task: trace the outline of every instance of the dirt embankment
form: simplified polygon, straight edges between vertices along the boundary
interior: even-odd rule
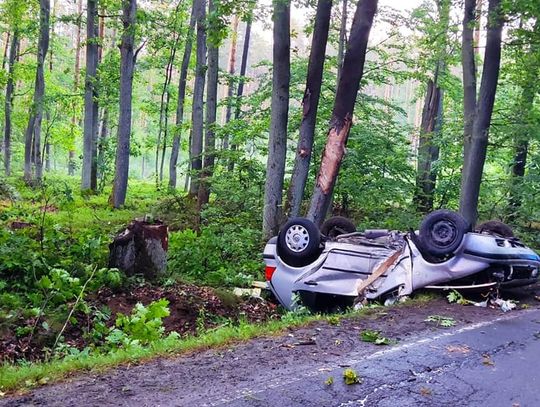
[[[108,326],[113,326],[118,312],[128,316],[138,302],[146,305],[160,299],[168,299],[170,315],[163,320],[166,333],[174,331],[182,335],[195,334],[197,330],[213,328],[225,323],[235,323],[241,318],[252,323],[260,323],[280,316],[277,307],[270,302],[255,298],[240,298],[227,291],[184,283],[177,283],[169,287],[153,286],[147,284],[115,292],[107,288],[101,289],[98,293],[90,295],[86,300],[89,308],[103,312],[110,316],[106,322]],[[21,321],[19,326],[37,327],[33,334],[17,335],[15,324],[5,332],[0,331],[0,362],[12,363],[21,359],[36,361],[43,358],[55,339],[56,331],[43,329],[42,322],[47,320],[47,315],[36,322],[36,317]],[[76,311],[75,316],[77,323],[69,323],[63,336],[66,344],[81,350],[89,345],[89,334],[93,328],[93,321],[91,315]],[[49,321],[49,325],[53,326],[53,322]]]

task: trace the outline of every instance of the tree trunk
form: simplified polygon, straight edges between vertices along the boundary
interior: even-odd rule
[[[5,69],[6,62],[8,58],[8,51],[10,48],[11,34],[11,32],[7,32],[6,34],[6,38],[4,48],[2,63],[2,70],[6,70]]]
[[[422,213],[429,213],[433,208],[433,193],[435,185],[432,184],[432,168],[433,148],[436,147],[434,137],[437,118],[439,114],[442,96],[442,92],[437,83],[438,79],[436,74],[434,80],[429,79],[428,83],[422,116],[419,140],[417,164],[417,173],[415,202],[417,206],[417,210]]]
[[[517,217],[519,208],[522,202],[522,194],[519,188],[522,186],[525,173],[530,140],[532,136],[530,127],[534,119],[531,115],[533,109],[535,97],[539,89],[539,68],[540,62],[539,57],[540,44],[532,42],[530,48],[527,53],[523,63],[527,70],[521,86],[522,90],[520,99],[517,105],[517,130],[514,134],[513,138],[514,146],[514,156],[511,168],[511,185],[508,204],[508,218],[512,223]],[[533,32],[536,37],[540,34],[540,19],[536,19]]]
[[[236,62],[237,40],[239,18],[236,14],[233,18],[231,39],[231,43],[229,55],[228,68],[228,73],[230,77],[227,87],[227,102],[225,116],[225,124],[229,123],[232,117],[232,113],[234,89],[234,82],[233,77],[235,73],[236,67]],[[229,142],[230,136],[226,133],[223,139],[223,150],[229,150]]]
[[[127,191],[129,168],[129,163],[132,109],[132,92],[134,68],[136,56],[134,53],[134,35],[136,20],[136,13],[137,7],[136,0],[123,0],[122,3],[123,12],[122,16],[123,32],[120,47],[121,56],[120,73],[119,121],[118,123],[117,144],[115,171],[115,176],[111,198],[111,202],[114,208],[119,208],[124,205]]]
[[[187,76],[191,55],[193,39],[193,33],[196,21],[196,8],[198,0],[193,0],[191,15],[190,20],[180,72],[176,117],[176,124],[174,132],[169,168],[169,188],[176,188],[177,178],[177,168],[182,130],[184,109],[184,105],[186,90]]]
[[[13,103],[15,84],[13,76],[14,72],[14,67],[17,55],[19,40],[19,34],[17,30],[15,30],[12,37],[9,54],[8,67],[8,78],[6,87],[5,106],[5,115],[4,138],[4,167],[6,176],[9,176],[11,172],[11,112],[13,107]]]
[[[377,9],[377,0],[364,0],[358,3],[355,15],[352,23],[350,36],[336,95],[327,142],[322,157],[309,211],[307,217],[318,225],[322,223],[330,205],[333,190],[345,151],[345,147],[351,126],[355,102],[363,72],[368,41],[373,19]]]
[[[25,135],[25,154],[24,177],[27,183],[31,183],[34,181],[38,183],[41,182],[42,176],[41,143],[41,128],[44,105],[45,82],[44,79],[44,66],[49,44],[49,30],[50,0],[40,0],[40,24],[35,85],[35,89],[32,108],[30,113],[29,122]],[[34,163],[34,168],[35,172],[32,171],[32,160]]]
[[[75,59],[74,82],[74,92],[77,93],[78,91],[80,79],[80,65],[81,43],[81,36],[82,14],[82,0],[78,0],[78,13],[76,37],[75,50]],[[75,152],[73,149],[69,149],[68,156],[68,175],[73,176],[75,172]],[[73,108],[73,114],[71,124],[71,134],[74,143],[75,135],[75,127],[78,126],[78,120],[76,112],[76,106],[74,103]]]
[[[103,111],[103,116],[102,118],[100,135],[98,141],[97,167],[97,176],[100,180],[99,190],[102,190],[105,174],[105,147],[107,143],[108,134],[109,130],[109,111],[107,107]]]
[[[489,129],[495,98],[500,66],[501,46],[501,36],[503,24],[503,18],[501,14],[500,0],[490,0],[488,9],[489,16],[483,69],[480,89],[469,151],[466,157],[467,162],[464,166],[462,178],[460,201],[460,212],[471,225],[475,224],[477,217],[478,200],[483,169],[487,150]]]
[[[476,106],[476,95],[477,91],[476,78],[476,70],[474,46],[474,27],[476,23],[475,8],[476,10],[476,0],[465,0],[463,25],[462,44],[461,57],[462,55],[463,80],[464,100],[463,98],[464,131],[464,164],[463,173],[466,172],[466,166],[469,160],[467,159],[469,153],[473,128],[473,124],[475,120]]]
[[[97,144],[98,122],[97,84],[96,85],[98,58],[98,34],[97,0],[87,0],[87,26],[86,59],[85,98],[84,105],[85,109],[84,120],[83,155],[82,171],[81,190],[87,190],[96,191],[97,187]]]
[[[104,158],[106,144],[107,144],[109,120],[109,110],[107,106],[102,107],[101,121],[97,144],[96,171],[96,178],[98,191],[102,191],[105,178],[105,156]],[[105,34],[105,17],[101,16],[99,19],[99,26],[98,33],[99,37],[98,52],[98,66],[102,62]],[[104,14],[104,7],[102,7],[101,14]],[[98,116],[99,118],[99,111]]]
[[[206,122],[204,164],[198,194],[198,205],[199,211],[203,206],[209,202],[210,188],[210,178],[212,177],[215,160],[215,131],[217,107],[218,76],[219,64],[219,49],[212,41],[208,41],[208,70],[207,89],[206,112]],[[216,8],[214,0],[209,0],[209,13],[214,13]]]
[[[299,215],[311,159],[317,115],[321,89],[325,57],[329,28],[332,4],[332,0],[319,0],[318,2],[309,63],[305,90],[302,103],[303,107],[303,115],[299,133],[299,137],[296,154],[295,162],[288,194],[289,198],[290,216],[295,217]]]
[[[126,229],[117,235],[109,246],[110,253],[109,258],[109,267],[113,268],[117,268],[124,272],[129,276],[138,275],[142,275],[148,280],[153,280],[159,277],[163,277],[166,271],[168,243],[168,227],[161,222],[149,223],[142,219],[136,219],[128,225]]]
[[[206,33],[205,29],[206,21],[206,0],[196,0],[198,5],[197,8],[197,30],[196,71],[193,93],[192,116],[192,137],[190,153],[191,169],[191,180],[189,194],[195,197],[198,195],[200,172],[202,168],[203,137],[204,131],[204,120],[203,116],[204,102],[204,92],[206,68]]]
[[[477,4],[476,5],[476,24],[474,24],[474,30],[473,34],[474,42],[474,53],[478,56],[480,56],[480,44],[481,30],[481,26],[482,4],[484,0],[476,0]]]
[[[342,10],[340,27],[338,48],[337,61],[337,84],[339,84],[343,63],[343,59],[345,46],[346,42],[347,26],[348,8],[348,0],[342,0]]]
[[[159,188],[163,179],[163,170],[167,144],[168,124],[168,117],[170,97],[170,91],[169,87],[172,79],[173,70],[173,66],[179,39],[179,36],[175,29],[173,33],[174,37],[174,41],[169,53],[169,57],[166,65],[164,82],[160,102],[160,110],[158,131],[158,135],[156,143],[155,168],[156,187]],[[179,7],[181,3],[178,4],[175,10],[175,25],[178,15]],[[161,149],[161,163],[160,160],[160,147]]]
[[[270,130],[269,135],[269,144],[266,174],[263,219],[263,236],[265,240],[277,234],[281,221],[281,210],[287,146],[287,130],[289,103],[290,69],[290,0],[273,0],[273,7],[273,69]]]
[[[170,84],[172,80],[174,62],[180,35],[174,30],[174,42],[171,48],[165,74],[165,79],[161,99],[159,125],[159,131],[156,149],[156,179],[158,175],[159,149],[160,139],[163,138],[161,154],[161,161],[159,167],[159,176],[157,184],[159,187],[163,181],[164,164],[167,145],[169,109],[170,97]],[[177,20],[180,3],[179,2],[175,10],[175,25]]]
[[[245,78],[247,69],[247,64],[249,52],[250,42],[252,23],[252,15],[251,13],[247,20],[243,47],[241,67],[240,70],[240,77],[237,91],[235,115],[235,120],[238,120],[240,118],[241,110],[241,101],[243,94],[245,82]],[[235,162],[232,156],[229,160],[228,171],[232,172],[234,170],[234,166]],[[237,149],[236,143],[231,143],[231,150],[234,151]]]
[[[438,23],[440,26],[440,33],[438,34],[442,39],[440,45],[434,49],[435,54],[438,58],[433,77],[428,82],[420,129],[420,134],[418,151],[416,188],[414,200],[417,206],[417,210],[422,213],[427,213],[433,210],[434,193],[436,184],[436,172],[432,168],[434,161],[438,159],[439,155],[439,147],[436,139],[439,134],[442,125],[443,103],[443,92],[439,84],[439,78],[444,74],[446,69],[447,49],[447,42],[450,19],[450,0],[437,0],[438,16]]]

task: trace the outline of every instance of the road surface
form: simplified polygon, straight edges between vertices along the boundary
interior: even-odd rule
[[[474,307],[462,307],[472,320],[462,321],[454,328],[445,329],[418,322],[434,311],[432,305],[413,313],[404,309],[381,311],[376,318],[343,322],[341,326],[322,328],[318,325],[293,331],[282,337],[261,339],[219,350],[213,350],[190,356],[161,359],[138,366],[122,367],[105,374],[73,379],[67,382],[43,387],[23,396],[0,399],[0,406],[44,405],[123,406],[471,406],[510,407],[540,406],[540,309],[530,309],[503,313],[496,310],[478,310]],[[360,342],[358,332],[371,326],[375,322],[387,334],[394,335],[409,326],[412,334],[399,335],[397,345],[385,347]],[[345,385],[342,372],[347,368],[355,369],[361,379],[361,384]],[[333,384],[326,384],[329,378],[333,378]]]

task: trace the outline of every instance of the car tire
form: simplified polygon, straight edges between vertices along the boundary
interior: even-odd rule
[[[316,260],[322,251],[320,231],[314,223],[307,219],[303,218],[293,218],[284,224],[279,233],[276,247],[278,256],[287,264],[294,267],[301,267],[309,264]]]
[[[431,255],[440,258],[450,255],[458,249],[462,242],[465,234],[470,230],[470,227],[465,219],[457,213],[447,210],[437,210],[427,215],[421,223],[419,233],[419,240],[424,250]]]
[[[340,234],[344,234],[356,232],[356,226],[352,221],[347,218],[340,216],[335,216],[326,220],[321,227],[321,233],[326,236],[332,238],[339,236]]]
[[[511,238],[515,237],[513,231],[509,226],[502,222],[495,220],[484,222],[477,226],[476,225],[475,231],[479,233],[484,233],[495,234],[505,238]]]

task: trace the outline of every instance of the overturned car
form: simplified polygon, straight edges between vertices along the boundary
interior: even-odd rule
[[[368,230],[358,233],[354,224],[344,218],[338,217],[329,219],[319,230],[313,222],[303,218],[293,218],[283,226],[278,235],[270,240],[264,249],[265,275],[271,291],[285,308],[292,309],[298,304],[297,299],[310,308],[318,310],[337,305],[350,305],[355,300],[397,298],[409,295],[415,290],[421,288],[468,288],[513,287],[531,284],[537,281],[540,257],[513,235],[509,227],[499,222],[489,222],[473,231],[464,219],[457,213],[446,210],[438,210],[427,215],[422,222],[418,231],[400,232],[384,230]]]

